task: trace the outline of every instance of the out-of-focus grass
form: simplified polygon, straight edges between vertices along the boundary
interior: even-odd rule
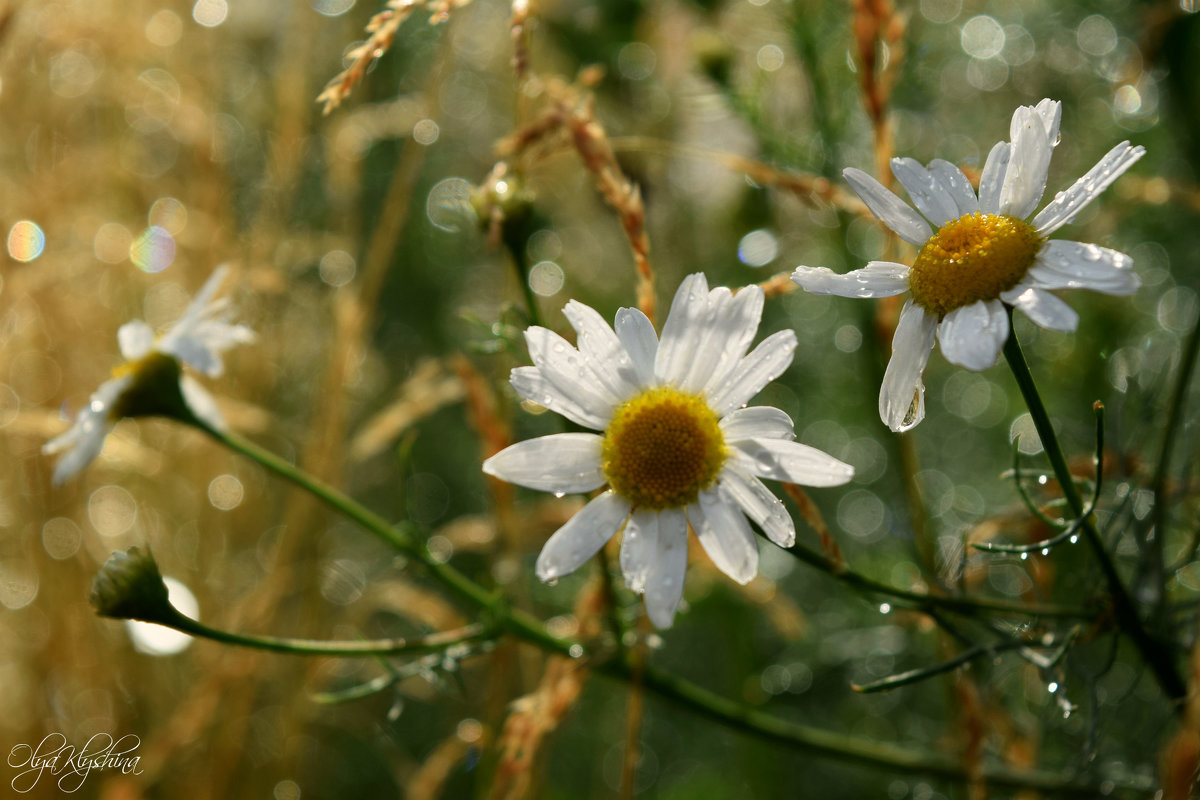
[[[0,278],[0,704],[2,749],[60,731],[76,742],[102,731],[141,736],[141,776],[95,775],[79,796],[315,797],[488,794],[506,702],[531,691],[544,671],[542,655],[515,645],[356,703],[320,707],[309,697],[381,674],[375,662],[308,661],[196,643],[178,656],[135,653],[121,625],[94,617],[85,600],[91,576],[112,550],[149,542],[165,572],[189,586],[207,623],[250,632],[345,638],[403,635],[462,624],[464,613],[392,554],[299,493],[192,432],[159,421],[121,422],[96,465],[63,488],[49,487],[51,461],[38,452],[117,364],[116,327],[133,317],[167,325],[218,262],[234,265],[233,302],[261,339],[234,353],[216,391],[232,425],[348,491],[389,518],[414,521],[449,558],[571,633],[573,599],[593,567],[548,588],[532,579],[532,557],[576,505],[517,492],[516,516],[497,526],[478,465],[481,451],[453,366],[464,352],[520,438],[553,430],[556,421],[521,410],[503,381],[527,357],[508,326],[523,327],[522,295],[508,261],[463,210],[465,183],[480,184],[495,164],[494,145],[534,116],[552,79],[601,63],[595,114],[610,135],[621,170],[640,186],[661,308],[683,275],[703,270],[714,284],[747,285],[803,263],[845,271],[892,248],[872,219],[838,213],[828,199],[753,180],[713,152],[749,158],[812,180],[847,165],[873,171],[878,147],[861,103],[847,8],[822,3],[542,3],[534,9],[528,46],[535,82],[516,85],[507,3],[477,0],[435,27],[416,14],[342,107],[323,118],[315,98],[375,7],[345,4],[78,2],[0,4],[7,22],[0,37],[0,234],[30,220],[46,235],[37,257],[10,242]],[[1196,320],[1195,163],[1169,103],[1163,31],[1183,29],[1170,4],[921,2],[901,7],[909,23],[889,109],[895,153],[978,167],[1015,107],[1049,96],[1064,100],[1063,136],[1051,169],[1050,190],[1063,188],[1123,137],[1145,145],[1149,155],[1065,234],[1133,254],[1144,288],[1132,299],[1074,295],[1082,325],[1070,336],[1017,325],[1071,455],[1087,464],[1093,399],[1109,404],[1111,469],[1104,504],[1127,531],[1145,530],[1149,485],[1180,344]],[[1134,775],[1153,771],[1172,714],[1131,652],[1109,657],[1113,636],[1084,631],[1061,672],[1041,671],[1011,655],[971,668],[978,705],[965,715],[963,689],[943,680],[864,697],[848,688],[945,657],[927,617],[888,613],[764,543],[762,577],[740,590],[696,556],[688,576],[687,610],[650,656],[659,665],[781,716],[874,739],[955,750],[966,725],[981,722],[986,750],[1011,766],[1120,763]],[[853,567],[904,587],[919,579],[897,447],[877,418],[870,328],[853,302],[793,293],[769,301],[763,332],[794,326],[802,342],[791,370],[760,398],[792,415],[799,439],[856,464],[856,483],[814,495]],[[927,374],[929,417],[914,435],[921,470],[916,476],[945,579],[1002,596],[1076,603],[1091,599],[1096,575],[1086,554],[1069,549],[1025,560],[958,554],[968,533],[1021,537],[1029,523],[1009,480],[1010,435],[1025,410],[1004,368],[968,374],[934,356]],[[857,769],[768,746],[648,699],[637,787],[648,796],[955,796],[938,781]],[[570,146],[520,162],[540,221],[525,250],[545,324],[563,330],[559,308],[572,296],[611,314],[636,300],[633,259],[620,223]],[[534,779],[543,797],[609,797],[621,776],[626,687],[596,678],[547,745]],[[1189,470],[1176,467],[1168,559],[1180,557],[1197,522]],[[1169,582],[1173,602],[1192,604],[1200,574],[1188,566]],[[1177,432],[1181,460],[1195,448],[1193,412]],[[1133,556],[1134,537],[1113,535],[1117,554]],[[811,64],[796,43],[817,44]]]

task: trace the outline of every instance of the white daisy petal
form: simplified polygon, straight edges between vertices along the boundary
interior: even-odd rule
[[[911,429],[924,418],[924,389],[922,375],[933,347],[938,318],[925,312],[909,299],[902,311],[892,343],[892,355],[887,366],[880,390],[879,407],[881,419],[892,431],[899,432]]]
[[[615,332],[620,339],[633,363],[638,379],[639,385],[646,386],[653,382],[655,360],[659,344],[657,335],[651,322],[640,310],[632,308],[620,308],[615,317]]]
[[[1060,101],[1056,101],[1049,98],[1045,98],[1034,108],[1045,129],[1047,138],[1052,148],[1058,145],[1062,110],[1062,105]]]
[[[647,581],[653,570],[658,557],[659,541],[659,512],[646,509],[639,509],[634,511],[626,523],[620,549],[620,565],[627,587],[632,591],[639,594],[645,591]]]
[[[105,381],[90,397],[88,405],[79,412],[71,428],[43,445],[42,452],[49,455],[67,451],[57,461],[52,478],[53,485],[60,485],[86,468],[101,452],[106,437],[113,427],[112,407],[129,386],[132,380],[129,375]]]
[[[705,381],[715,368],[721,351],[714,332],[729,315],[734,299],[731,291],[725,287],[717,287],[709,292],[706,306],[690,336],[691,340],[686,363],[681,365],[676,377],[670,384],[686,392],[697,393],[703,386]]]
[[[69,446],[69,450],[56,462],[52,478],[53,485],[61,485],[85,469],[100,453],[107,435],[112,430],[112,421],[103,416],[84,411],[76,421],[75,426],[71,429],[76,433],[68,440],[64,440],[63,446]]]
[[[954,202],[958,216],[975,213],[980,210],[979,200],[969,180],[958,167],[944,160],[936,159],[929,163],[928,169],[942,191]]]
[[[1056,195],[1053,201],[1034,217],[1031,223],[1041,235],[1046,236],[1074,220],[1075,216],[1146,153],[1142,146],[1134,147],[1127,141],[1117,145],[1072,186]]]
[[[141,320],[133,320],[122,325],[118,330],[118,344],[122,357],[127,361],[135,361],[145,356],[154,348],[154,332],[148,324]]]
[[[182,375],[180,379],[180,387],[182,395],[188,407],[195,416],[214,430],[221,431],[226,428],[223,416],[220,411],[212,394],[197,381],[189,375]]]
[[[229,273],[229,265],[223,264],[215,268],[200,290],[194,295],[185,313],[184,318],[200,315],[212,304],[212,299]]]
[[[160,343],[158,349],[175,357],[200,372],[213,378],[221,376],[223,370],[223,363],[218,353],[203,340],[195,337],[185,336],[171,336],[167,335]]]
[[[720,479],[720,488],[739,505],[743,512],[759,526],[771,541],[782,547],[791,547],[795,542],[795,530],[793,522],[780,499],[776,496],[757,478],[730,465],[722,471]]]
[[[791,279],[810,293],[857,298],[878,298],[895,296],[908,290],[909,266],[893,262],[873,261],[862,268],[843,274],[837,274],[826,268],[799,266],[792,272]]]
[[[548,382],[555,386],[560,393],[596,416],[606,419],[611,416],[611,409],[620,399],[603,387],[596,385],[595,381],[586,379],[589,374],[582,355],[562,337],[546,328],[532,326],[524,333],[531,358]]]
[[[605,406],[586,407],[564,393],[554,384],[550,382],[537,366],[513,368],[510,378],[510,382],[516,392],[524,398],[547,408],[585,427],[597,430],[603,430],[611,418],[612,408]]]
[[[992,214],[999,213],[1001,191],[1003,189],[1011,153],[1011,148],[1008,142],[998,142],[990,151],[980,178],[979,191],[979,208],[983,213]]]
[[[724,387],[712,387],[713,393],[708,396],[708,404],[719,417],[723,417],[735,409],[744,405],[769,383],[784,373],[791,363],[798,340],[793,330],[785,329],[769,336],[744,358],[730,374]]]
[[[599,551],[618,530],[630,512],[630,503],[609,490],[592,500],[548,539],[537,559],[535,570],[538,578],[544,582],[552,581],[575,570]]]
[[[670,385],[677,385],[690,365],[696,342],[701,331],[700,327],[708,312],[708,289],[706,279],[702,273],[696,273],[686,277],[682,282],[674,298],[664,326],[656,355],[654,375],[658,381]]]
[[[646,582],[645,593],[645,604],[648,616],[653,624],[660,629],[671,628],[675,613],[682,598],[687,562],[687,520],[682,510],[668,509],[659,513],[658,549],[653,568]]]
[[[829,487],[843,485],[853,478],[854,471],[853,467],[816,448],[798,443],[773,439],[748,439],[729,443],[736,465],[750,474],[783,482],[815,487]]]
[[[848,168],[843,171],[843,176],[876,217],[907,242],[919,247],[929,238],[932,232],[927,222],[907,204],[875,179],[861,170]]]
[[[705,393],[724,384],[732,371],[740,364],[756,334],[763,308],[764,294],[760,287],[753,285],[741,289],[732,299],[722,316],[714,318],[703,348],[712,352],[714,357],[703,362],[708,366],[702,371],[698,369],[702,359],[698,359],[690,371],[684,388]]]
[[[892,158],[891,168],[894,175],[904,187],[917,209],[929,220],[939,227],[960,216],[955,199],[947,193],[932,173],[913,158]]]
[[[1026,287],[1022,285],[1000,295],[1002,300],[1020,310],[1041,327],[1050,330],[1069,332],[1076,330],[1079,315],[1059,298],[1048,292],[1035,287]]]
[[[746,519],[738,507],[715,487],[701,491],[698,502],[687,506],[687,515],[700,543],[718,569],[740,584],[748,583],[757,574],[758,556],[757,543]]]
[[[1129,255],[1095,245],[1062,240],[1050,240],[1043,245],[1024,280],[1026,284],[1045,289],[1084,288],[1110,295],[1124,296],[1136,292],[1140,285],[1140,280],[1132,268],[1133,262]]]
[[[588,433],[563,433],[545,436],[513,444],[486,460],[482,467],[484,472],[505,481],[537,490],[559,493],[577,493],[591,491],[606,483],[601,460],[602,436]]]
[[[995,365],[1009,331],[1007,314],[1002,303],[998,301],[981,301],[966,306],[960,307],[946,314],[937,329],[937,336],[943,355],[949,362],[974,371],[979,371]]]
[[[598,312],[582,303],[571,299],[562,311],[577,333],[577,347],[584,359],[589,370],[610,393],[620,400],[626,399],[635,393],[640,384],[637,372],[621,340]]]
[[[1011,154],[999,202],[999,213],[1023,219],[1031,214],[1040,201],[1045,189],[1053,147],[1045,121],[1034,107],[1023,106],[1014,111],[1011,126]]]
[[[736,409],[720,420],[719,425],[727,441],[756,438],[767,438],[789,440],[794,439],[794,428],[792,419],[782,410],[768,406],[756,406]]]

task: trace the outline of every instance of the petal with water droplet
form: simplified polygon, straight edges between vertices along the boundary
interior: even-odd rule
[[[538,557],[535,570],[539,579],[548,582],[572,572],[594,555],[615,534],[630,512],[630,503],[608,490],[591,501],[553,534],[544,546]]]
[[[602,437],[592,433],[565,433],[545,436],[513,444],[483,462],[483,471],[502,480],[536,490],[567,493],[587,492],[603,486],[606,482],[601,461]]]

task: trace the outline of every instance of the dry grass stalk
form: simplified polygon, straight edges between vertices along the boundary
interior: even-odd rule
[[[986,800],[988,793],[982,772],[983,762],[983,749],[986,731],[986,727],[978,689],[968,673],[958,672],[955,677],[953,686],[962,728],[962,755],[965,771],[969,777],[968,794],[970,800]]]
[[[1200,711],[1200,644],[1192,649],[1189,689],[1181,725],[1179,729],[1167,744],[1160,757],[1160,768],[1164,800],[1186,800],[1197,796],[1197,791],[1200,787]]]
[[[877,171],[885,185],[889,183],[887,166],[892,153],[890,121],[887,108],[898,67],[903,57],[903,37],[906,27],[906,21],[903,16],[896,13],[892,0],[854,0],[851,25],[860,65],[859,75],[864,105],[872,121],[875,135]],[[880,45],[887,48],[888,57],[886,63],[879,64]]]
[[[511,712],[505,723],[499,739],[500,757],[490,795],[493,800],[514,800],[529,796],[532,788],[534,762],[547,736],[555,730],[580,696],[588,676],[586,660],[551,655],[547,660],[545,671],[535,691],[514,700],[510,706]],[[575,614],[579,624],[579,636],[584,639],[598,636],[602,629],[606,602],[602,579],[598,575],[582,589],[576,601]]]
[[[384,55],[391,46],[401,25],[417,9],[424,7],[430,11],[429,24],[434,25],[444,22],[452,9],[468,4],[471,0],[389,0],[384,10],[374,15],[366,27],[368,38],[362,43],[352,48],[346,57],[350,60],[349,66],[329,82],[316,99],[324,104],[322,113],[326,115],[339,106],[365,74],[371,63]]]
[[[835,569],[839,571],[845,568],[845,560],[839,546],[830,533],[817,506],[802,488],[794,484],[784,483],[783,488],[796,504],[802,516],[807,523],[819,536],[822,551]]]
[[[770,164],[725,151],[693,145],[683,145],[646,136],[629,136],[610,138],[610,144],[615,152],[648,152],[668,156],[684,156],[722,165],[733,171],[743,173],[759,185],[774,187],[789,193],[811,206],[831,205],[855,214],[869,214],[866,205],[853,193],[842,188],[823,177],[809,173],[781,169]]]
[[[405,797],[411,800],[435,800],[441,796],[445,784],[452,772],[472,747],[472,743],[467,742],[456,732],[443,740],[429,755],[409,780],[405,788]]]
[[[791,271],[785,271],[774,275],[767,279],[757,284],[763,289],[765,298],[769,299],[787,294],[797,290],[799,288],[797,284],[791,280]]]
[[[446,406],[462,400],[466,392],[462,379],[447,370],[444,364],[435,359],[427,359],[417,365],[408,379],[401,385],[396,398],[365,423],[350,444],[350,456],[353,461],[360,462],[375,456],[391,445],[411,426]]]
[[[638,308],[653,320],[655,307],[653,271],[650,260],[650,244],[645,228],[645,209],[640,190],[621,170],[603,125],[596,119],[594,95],[584,90],[598,79],[599,72],[593,68],[582,72],[575,85],[553,78],[545,84],[545,93],[549,100],[548,106],[541,115],[498,144],[498,150],[502,156],[521,156],[549,140],[551,149],[563,142],[573,147],[580,157],[586,169],[594,176],[597,187],[606,202],[617,212],[623,229],[630,243],[638,278],[636,294]]]
[[[528,28],[530,5],[529,0],[513,0],[510,24],[514,53],[512,62],[518,85],[522,83],[529,73]]]

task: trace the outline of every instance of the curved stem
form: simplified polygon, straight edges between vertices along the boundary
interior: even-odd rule
[[[956,760],[925,752],[867,740],[783,720],[721,696],[687,680],[645,664],[640,667],[643,688],[731,728],[796,748],[837,758],[907,772],[925,774],[962,782],[976,779]],[[423,565],[433,577],[486,615],[489,635],[507,633],[547,651],[578,658],[586,653],[580,642],[554,637],[535,616],[508,606],[502,597],[495,595],[449,565],[438,562],[406,532],[396,529],[343,493],[237,435],[201,427],[215,439],[310,492],[334,508]],[[984,770],[984,780],[995,785],[1049,790],[1095,796],[1097,788],[1093,782],[1041,772],[1014,772],[1006,770]],[[634,666],[625,659],[611,659],[594,664],[594,670],[625,681],[634,681]],[[885,587],[893,595],[951,606],[956,598],[935,598]],[[833,572],[821,556],[814,553],[815,564]],[[966,604],[973,608],[990,607],[991,600]],[[869,588],[877,584],[859,576],[860,582]],[[1139,784],[1122,788],[1145,789]],[[1018,606],[1006,610],[1021,611]]]
[[[958,759],[863,739],[787,721],[738,703],[688,681],[647,665],[643,677],[645,687],[661,697],[684,706],[695,713],[766,740],[847,761],[938,777],[962,783],[976,779]],[[1035,789],[1050,792],[1056,797],[1071,795],[1098,797],[1098,781],[1040,771],[1019,772],[1010,770],[983,768],[981,777],[985,783],[997,786]],[[597,666],[598,671],[627,680],[629,667],[616,661]],[[1121,788],[1144,792],[1151,788],[1148,781],[1122,783]]]
[[[457,629],[409,639],[402,638],[378,640],[346,641],[340,642],[240,634],[213,628],[177,611],[171,620],[158,623],[192,636],[209,639],[225,644],[296,655],[349,657],[413,655],[441,651],[457,645],[485,641],[496,638],[497,632],[478,623]]]
[[[1083,619],[1091,619],[1096,615],[1082,608],[1056,605],[1037,605],[1014,602],[997,599],[934,594],[902,589],[846,569],[840,569],[820,554],[801,545],[793,545],[786,552],[849,586],[869,592],[906,601],[919,610],[939,608],[970,614],[980,611],[1013,615]]]
[[[1155,676],[1164,692],[1172,699],[1182,699],[1186,694],[1186,687],[1168,645],[1152,637],[1143,625],[1141,618],[1110,557],[1097,530],[1089,517],[1069,469],[1066,460],[1015,333],[1009,308],[1009,335],[1004,346],[1004,354],[1020,390],[1064,496],[1074,515],[1082,520],[1082,531],[1097,559],[1109,590],[1117,623],[1132,641]]]
[[[1174,446],[1178,438],[1186,397],[1200,348],[1200,320],[1194,326],[1183,349],[1178,373],[1167,411],[1167,420],[1164,426],[1164,436],[1159,457],[1151,483],[1154,499],[1152,515],[1154,536],[1147,546],[1151,556],[1151,578],[1155,583],[1158,604],[1157,611],[1161,615],[1168,596],[1164,588],[1165,575],[1163,550],[1170,516],[1168,512],[1169,497],[1166,487]]]

